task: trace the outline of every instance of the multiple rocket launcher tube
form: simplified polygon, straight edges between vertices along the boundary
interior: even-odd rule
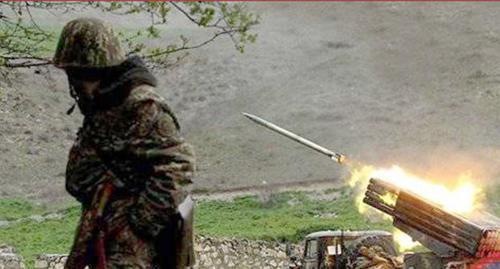
[[[468,218],[445,210],[429,201],[409,191],[400,189],[392,184],[379,179],[371,178],[363,202],[393,217],[393,225],[413,238],[435,253],[440,253],[444,256],[454,257],[459,256],[482,258],[500,254],[500,224],[497,218],[485,213],[476,212],[473,217]],[[394,199],[383,199],[389,195]]]

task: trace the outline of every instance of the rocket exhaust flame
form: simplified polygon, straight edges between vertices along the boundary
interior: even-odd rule
[[[388,186],[393,186],[396,188],[409,191],[442,208],[445,212],[449,212],[466,217],[471,214],[477,209],[481,207],[478,198],[481,191],[473,182],[471,178],[467,176],[462,176],[456,180],[455,186],[448,187],[435,180],[425,179],[409,173],[397,166],[393,166],[390,168],[376,168],[372,166],[364,166],[349,160],[343,155],[330,150],[263,119],[251,114],[243,113],[244,116],[256,123],[310,148],[327,156],[338,163],[347,166],[351,173],[349,184],[352,188],[359,190],[359,194],[356,197],[356,202],[359,212],[363,214],[380,214],[380,212],[369,207],[363,202],[364,192],[367,188],[371,178],[381,179],[381,185],[385,181]],[[394,237],[402,250],[411,248],[417,245],[411,238],[400,231],[394,231]],[[388,219],[392,219],[390,212],[383,211],[388,210],[396,204],[397,196],[389,194],[379,197],[383,203],[389,207],[377,208],[388,214],[382,214],[383,218]]]
[[[358,211],[363,214],[380,216],[386,220],[392,220],[391,212],[387,212],[382,208],[374,209],[363,202],[364,195],[371,178],[376,178],[382,183],[387,181],[388,185],[403,190],[407,190],[442,208],[446,211],[465,216],[472,214],[477,209],[481,208],[478,198],[481,190],[473,184],[471,178],[463,176],[457,180],[455,185],[450,188],[428,179],[420,178],[405,171],[400,167],[396,166],[386,169],[376,168],[372,166],[363,166],[352,170],[351,177],[349,183],[351,187],[355,187],[360,192],[357,194],[356,201]],[[412,249],[420,245],[419,243],[412,240],[410,236],[401,231],[396,229],[394,232],[394,239],[402,252]],[[392,193],[387,193],[379,197],[384,204],[395,206],[398,197]]]
[[[455,213],[466,215],[472,212],[479,207],[478,197],[481,191],[478,187],[473,184],[473,180],[467,176],[463,176],[457,179],[455,186],[449,188],[432,180],[420,178],[405,171],[400,166],[393,166],[388,169],[381,169],[370,166],[364,166],[353,170],[349,183],[351,187],[359,186],[363,191],[371,178],[377,178],[392,184],[399,188],[408,190],[434,203],[439,205],[448,211]],[[366,212],[365,204],[358,204],[361,213]],[[360,193],[361,199],[362,199],[363,193]]]
[[[500,220],[492,215],[480,211],[463,213],[456,213],[450,210],[446,210],[444,206],[436,203],[437,200],[431,201],[407,189],[403,189],[387,181],[375,178],[371,178],[363,200],[367,204],[385,213],[393,218],[393,225],[441,257],[448,257],[450,261],[461,261],[487,258],[500,254]],[[397,197],[396,202],[388,201],[383,197],[389,192]]]
[[[414,241],[410,236],[400,230],[396,229],[394,229],[393,234],[394,241],[396,242],[399,247],[399,251],[401,252],[405,252],[406,251],[411,250],[419,246],[421,246],[418,242]]]

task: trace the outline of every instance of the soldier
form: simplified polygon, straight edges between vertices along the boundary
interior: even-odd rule
[[[184,268],[192,263],[192,232],[179,207],[188,203],[188,196],[183,186],[190,184],[194,167],[194,156],[191,148],[179,134],[179,125],[174,115],[163,99],[153,89],[158,83],[138,56],[126,57],[110,27],[98,19],[81,18],[69,22],[62,31],[53,61],[54,65],[66,72],[70,87],[70,91],[84,117],[75,142],[70,151],[66,174],[66,190],[82,204],[82,215],[71,252],[66,264],[69,269],[82,269],[88,265],[92,268],[104,269],[112,268]]]

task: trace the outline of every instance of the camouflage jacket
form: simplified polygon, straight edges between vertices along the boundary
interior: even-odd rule
[[[113,182],[117,189],[111,198],[119,202],[113,203],[108,218],[111,220],[121,214],[114,212],[120,210],[134,230],[146,237],[155,238],[176,211],[178,205],[184,198],[186,194],[182,186],[190,184],[194,168],[194,157],[192,149],[179,134],[179,125],[175,117],[162,98],[153,91],[153,87],[145,84],[134,88],[121,104],[86,116],[70,153],[66,173],[66,190],[83,204],[84,208],[90,208],[94,194],[99,186],[107,182]]]

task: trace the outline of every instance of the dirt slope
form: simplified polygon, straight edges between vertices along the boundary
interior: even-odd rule
[[[259,127],[240,116],[242,111],[259,115],[333,149],[365,162],[380,165],[398,164],[421,175],[438,176],[445,179],[468,171],[485,182],[500,178],[500,104],[500,58],[500,6],[485,3],[471,4],[392,3],[378,4],[344,3],[252,3],[251,8],[262,15],[262,23],[257,28],[259,35],[257,44],[249,46],[245,54],[239,55],[226,39],[195,51],[184,63],[169,70],[157,72],[161,93],[167,97],[180,118],[185,136],[196,146],[199,157],[199,172],[195,187],[201,189],[220,189],[271,182],[288,182],[342,177],[345,171],[325,158]],[[68,117],[63,114],[72,102],[67,96],[65,78],[60,71],[52,70],[52,79],[46,81],[29,70],[13,88],[4,87],[1,94],[0,197],[25,196],[39,200],[64,200],[68,198],[63,189],[63,174],[67,151],[80,120],[79,116]],[[198,31],[180,18],[175,18],[166,29],[166,41],[175,33],[181,32],[196,39],[201,38]],[[123,19],[110,17],[119,26],[134,27]],[[57,22],[46,22],[60,26],[69,17],[62,17]]]

